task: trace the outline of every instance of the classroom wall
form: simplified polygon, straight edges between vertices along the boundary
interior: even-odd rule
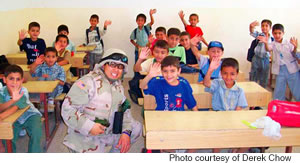
[[[51,46],[57,34],[57,28],[60,24],[64,24],[68,25],[70,33],[69,38],[77,45],[82,44],[85,39],[85,29],[89,27],[89,19],[90,15],[95,13],[100,16],[100,20],[99,27],[103,27],[104,20],[109,19],[112,21],[112,25],[108,27],[108,31],[103,38],[106,49],[111,48],[119,48],[125,51],[129,57],[129,64],[131,69],[133,67],[134,57],[134,47],[129,41],[129,36],[133,29],[137,27],[135,20],[137,14],[142,13],[146,13],[148,23],[150,21],[149,14],[150,7],[154,7],[158,10],[154,17],[155,21],[152,32],[154,33],[156,27],[161,26],[168,28],[173,27],[177,27],[181,30],[185,30],[178,16],[178,12],[183,9],[186,15],[187,20],[190,13],[198,13],[200,20],[199,26],[203,29],[205,39],[208,41],[213,40],[217,40],[222,42],[225,49],[224,56],[237,58],[240,63],[240,68],[243,72],[248,73],[250,69],[250,63],[246,61],[246,57],[247,51],[253,38],[249,36],[249,23],[255,20],[260,21],[265,18],[272,20],[273,24],[278,23],[282,23],[285,27],[285,39],[294,36],[300,39],[300,34],[298,30],[300,25],[300,10],[292,8],[293,4],[290,7],[285,5],[285,8],[255,8],[255,4],[250,3],[246,0],[243,2],[248,2],[249,7],[246,6],[238,7],[234,5],[231,9],[230,4],[226,4],[224,8],[218,3],[218,5],[211,4],[202,6],[202,1],[196,1],[193,6],[167,8],[160,5],[157,7],[153,4],[149,6],[145,5],[141,8],[136,6],[128,7],[128,5],[115,5],[111,4],[102,8],[82,8],[82,6],[53,8],[46,8],[47,4],[40,5],[39,8],[26,8],[19,5],[16,7],[7,6],[7,8],[2,7],[0,11],[0,54],[16,53],[19,49],[16,43],[18,38],[18,31],[21,29],[28,29],[28,22],[35,21],[40,22],[41,28],[40,37],[46,41],[47,46]],[[131,70],[126,77],[134,76]],[[295,1],[297,6],[299,6],[299,2]],[[102,7],[97,5],[92,7]],[[259,26],[256,30],[260,30]],[[91,6],[91,4],[86,5]]]

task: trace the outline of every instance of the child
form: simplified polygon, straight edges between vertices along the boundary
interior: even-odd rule
[[[57,31],[58,29],[58,35],[62,35],[60,34],[68,36],[69,35],[69,31],[67,26],[65,25],[59,25]],[[66,49],[67,50],[72,53],[75,53],[76,51],[76,49],[74,43],[69,40]]]
[[[178,47],[179,42],[180,30],[176,28],[170,28],[167,32],[167,40],[169,47],[169,54],[170,56],[174,56],[178,58],[180,62],[181,66],[182,65],[186,64],[186,60],[185,51],[183,47],[179,46]]]
[[[258,39],[264,43],[267,51],[273,51],[272,64],[272,73],[276,75],[276,84],[273,99],[286,100],[285,97],[286,85],[288,85],[296,101],[300,101],[300,91],[299,87],[300,79],[300,75],[298,63],[299,59],[297,58],[296,54],[298,43],[296,38],[291,38],[290,41],[283,39],[284,29],[283,25],[279,24],[275,24],[272,28],[272,34],[275,40],[271,43],[268,43],[267,37],[262,36],[258,36]]]
[[[198,82],[203,82],[204,79],[206,75],[209,68],[211,62],[214,58],[217,59],[221,59],[222,56],[224,51],[224,48],[221,42],[217,41],[211,41],[208,46],[208,50],[207,53],[209,56],[209,58],[205,57],[201,55],[197,55],[200,56],[198,60],[199,67],[200,69]],[[221,78],[220,68],[221,68],[219,64],[219,67],[215,69],[212,73],[210,77],[212,79]]]
[[[101,60],[103,53],[104,50],[103,41],[101,37],[106,33],[107,27],[107,26],[111,25],[112,22],[109,20],[105,20],[103,30],[99,30],[98,26],[96,25],[99,23],[99,19],[98,15],[94,14],[90,17],[90,19],[89,21],[91,26],[87,29],[86,30],[86,37],[87,45],[96,45],[96,47],[93,51],[89,52],[89,58],[90,70],[93,70],[95,64],[99,62]]]
[[[150,34],[151,27],[154,23],[153,13],[154,14],[156,13],[156,9],[151,9],[149,13],[150,15],[151,21],[145,27],[144,25],[146,22],[146,16],[143,14],[138,14],[136,18],[136,22],[138,26],[137,28],[133,30],[130,36],[130,41],[135,47],[135,63],[137,62],[138,58],[139,48],[144,47],[146,46],[148,42],[148,38]]]
[[[199,19],[198,15],[194,13],[190,15],[189,20],[190,25],[188,25],[184,18],[184,14],[182,10],[179,12],[179,16],[181,20],[184,25],[186,31],[190,34],[191,38],[193,38],[195,36],[201,36],[201,40],[207,47],[208,45],[208,44],[204,38],[203,35],[202,29],[199,27],[197,27],[197,23],[199,23]],[[201,44],[198,44],[198,49],[201,50]]]
[[[44,51],[46,47],[45,41],[43,39],[39,38],[38,37],[40,33],[40,25],[36,22],[32,22],[29,24],[28,31],[30,38],[26,38],[26,30],[23,30],[19,31],[19,39],[17,43],[20,47],[21,52],[23,49],[26,53],[27,59],[27,64],[29,65],[35,62],[36,58],[44,54]]]
[[[248,106],[244,92],[241,88],[237,86],[236,81],[239,70],[239,66],[237,61],[233,58],[228,58],[224,59],[221,65],[221,71],[222,79],[215,79],[211,82],[211,75],[214,70],[219,67],[220,63],[220,58],[213,58],[208,71],[205,77],[204,82],[206,92],[210,92],[212,95],[212,104],[213,110],[218,111],[225,111],[242,110],[242,108],[246,108]],[[248,150],[248,148],[236,148],[238,149],[233,149],[232,153],[242,153]],[[214,153],[220,152],[220,149],[213,149]]]
[[[62,34],[60,34],[56,37],[55,44],[55,49],[56,49],[58,53],[57,64],[61,66],[65,65],[70,63],[71,58],[71,54],[69,50],[66,49],[67,46],[69,42],[69,40],[67,36]]]
[[[13,132],[14,134],[12,142],[13,148],[13,152],[16,152],[16,142],[19,136],[19,132],[24,128],[26,129],[30,138],[29,141],[28,151],[33,153],[42,152],[41,143],[42,131],[41,114],[34,106],[29,100],[29,96],[28,91],[25,87],[22,87],[23,77],[23,70],[19,66],[15,65],[11,65],[6,68],[5,73],[4,81],[6,84],[6,86],[0,89],[0,121],[17,111],[19,109],[23,109],[29,105],[30,107],[22,116],[18,118],[16,122],[13,125]]]
[[[149,46],[152,52],[154,47],[154,46],[157,41],[160,40],[166,40],[166,29],[163,27],[160,27],[156,28],[155,32],[155,36],[156,38],[154,39],[152,34],[151,33],[148,39]]]
[[[269,61],[271,56],[269,52],[267,51],[266,51],[264,43],[260,42],[259,42],[255,48],[254,51],[255,54],[252,59],[251,66],[250,77],[250,81],[254,81],[259,83],[262,87],[266,88],[269,76]],[[259,36],[264,36],[268,39],[268,43],[271,43],[273,39],[269,33],[270,30],[272,26],[272,22],[270,20],[264,19],[261,23],[261,27],[262,33],[258,32],[259,31],[254,31],[255,27],[259,25],[260,24],[256,21],[255,21],[251,23],[249,28],[250,32],[250,35],[256,38]]]
[[[154,58],[148,58],[151,52],[147,47],[142,48],[139,58],[134,67],[135,72],[145,72],[149,73],[150,68],[152,64],[157,63],[161,63],[162,60],[167,56],[168,56],[168,43],[164,40],[158,40],[155,44],[153,48],[152,54]]]
[[[57,64],[57,60],[58,56],[56,49],[52,47],[49,47],[45,49],[45,60],[44,64],[40,59],[37,59],[35,63],[32,66],[30,70],[32,76],[35,77],[39,77],[38,80],[52,81],[56,80],[60,81],[58,85],[52,93],[48,94],[48,101],[49,109],[53,110],[54,108],[54,98],[62,93],[63,89],[63,86],[66,80],[65,73],[63,68]]]
[[[197,57],[198,58],[200,58],[200,55],[199,51],[196,46],[198,45],[193,45],[190,36],[190,34],[184,31],[180,35],[180,46],[183,46],[185,49],[186,58],[186,62],[187,66],[191,68],[191,72],[198,72],[200,71],[198,67]],[[197,38],[195,37],[194,37],[193,40]]]
[[[156,110],[159,111],[184,111],[184,105],[186,104],[188,108],[194,110],[192,111],[197,111],[196,102],[192,94],[192,89],[188,81],[181,77],[179,77],[180,71],[181,71],[179,62],[177,58],[173,56],[166,56],[161,63],[161,69],[159,63],[154,63],[151,67],[148,75],[141,81],[140,86],[141,89],[144,89],[144,93],[155,96],[156,101],[157,105]],[[162,76],[157,76],[160,75],[160,71],[162,72]]]

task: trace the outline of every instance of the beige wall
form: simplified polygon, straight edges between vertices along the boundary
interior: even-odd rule
[[[18,51],[18,47],[16,44],[18,37],[18,31],[23,28],[27,29],[28,23],[32,21],[36,21],[40,23],[41,27],[41,31],[40,38],[43,38],[49,47],[56,37],[58,25],[63,24],[68,25],[70,33],[69,38],[77,45],[84,42],[85,34],[85,30],[89,25],[89,16],[95,13],[100,16],[100,21],[99,25],[102,29],[105,18],[112,20],[112,25],[108,27],[108,32],[104,37],[105,49],[110,48],[119,48],[123,50],[128,54],[131,68],[133,66],[134,58],[134,48],[129,41],[130,32],[136,27],[135,18],[138,13],[145,13],[147,16],[147,22],[149,22],[149,7],[141,8],[133,8],[43,8],[3,10],[0,13],[0,46],[0,54],[14,53]],[[262,19],[267,18],[273,21],[273,23],[282,23],[285,27],[286,32],[284,37],[289,38],[293,36],[300,38],[299,28],[300,24],[300,9],[282,8],[283,9],[274,8],[230,8],[226,8],[184,8],[186,15],[186,20],[190,13],[194,12],[198,14],[200,18],[200,23],[198,24],[204,32],[204,36],[207,41],[214,40],[220,40],[224,45],[225,49],[224,56],[237,58],[240,63],[242,72],[248,73],[250,68],[250,63],[246,61],[246,57],[247,51],[253,38],[249,37],[249,23],[255,20],[261,21]],[[169,8],[157,7],[157,13],[154,15],[155,21],[152,32],[154,33],[156,27],[161,26],[168,28],[173,27],[177,27],[183,30],[183,26],[178,16],[178,12],[181,8]],[[132,76],[134,72],[130,72],[127,76]]]

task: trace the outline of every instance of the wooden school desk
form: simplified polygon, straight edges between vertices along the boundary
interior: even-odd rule
[[[263,106],[267,106],[270,101],[271,101],[272,97],[271,92],[268,91],[255,82],[239,82],[238,85],[239,86],[244,90],[248,105],[248,107]],[[193,90],[193,94],[195,99],[197,103],[197,107],[200,108],[212,108],[212,95],[209,93],[204,91],[205,86],[202,84],[191,84],[191,86]],[[145,95],[144,98],[144,106],[145,110],[153,110],[156,108],[156,104],[154,96],[149,95]]]
[[[76,48],[76,52],[86,52],[93,51],[96,47],[96,45],[89,45],[85,46],[77,46]]]
[[[7,54],[6,57],[7,59],[10,64],[27,64],[27,60],[26,53],[24,52],[17,52],[19,53]]]
[[[2,121],[0,123],[0,139],[6,140],[7,147],[7,151],[8,153],[12,153],[12,146],[13,132],[13,125],[16,120],[25,112],[31,107],[27,106],[26,108],[17,110],[15,113],[6,118]]]
[[[182,73],[179,75],[189,81],[190,84],[197,83],[198,83],[199,73]],[[239,82],[241,82],[246,81],[245,76],[245,72],[244,74],[241,70],[238,74],[237,79],[235,79]]]
[[[266,115],[267,110],[248,110],[246,111],[221,111],[217,112],[215,111],[199,112],[185,111],[181,112],[163,111],[145,111],[146,149],[193,149],[216,148],[226,148],[249,147],[263,147],[286,146],[300,146],[300,128],[291,128],[283,127],[280,132],[282,136],[279,140],[274,140],[263,135],[263,129],[252,129],[242,123],[243,119],[251,123],[256,121],[256,119]]]
[[[30,68],[29,70],[28,65],[24,64],[18,64],[18,67],[19,65],[22,69],[24,73],[24,79],[25,77],[28,81],[32,81],[37,79],[33,77],[32,77],[30,73]],[[67,73],[70,73],[71,64],[66,64],[68,65],[64,65],[62,66],[67,77]]]
[[[50,135],[49,132],[49,125],[48,112],[47,93],[52,93],[57,86],[59,82],[57,81],[29,81],[25,83],[23,83],[23,87],[27,88],[28,92],[31,93],[39,93],[40,95],[40,101],[43,101],[44,105],[44,109],[45,125],[46,143],[46,147],[47,149],[50,143],[56,131],[59,124],[57,123],[54,128]]]

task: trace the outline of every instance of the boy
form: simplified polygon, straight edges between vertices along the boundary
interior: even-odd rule
[[[23,49],[26,53],[27,59],[27,64],[29,65],[33,63],[36,59],[39,56],[44,54],[44,51],[46,47],[45,41],[43,39],[39,38],[38,37],[40,33],[40,25],[36,22],[32,22],[29,24],[28,31],[30,38],[26,38],[27,33],[26,30],[23,30],[19,31],[19,38],[17,43],[20,47],[21,52]]]
[[[66,49],[67,46],[69,42],[69,40],[67,36],[62,34],[60,34],[56,37],[55,44],[55,49],[57,50],[58,54],[58,56],[57,61],[58,65],[62,66],[70,63],[71,55],[70,51]]]
[[[203,56],[201,55],[197,55],[200,56],[198,60],[199,67],[200,69],[198,82],[202,82],[204,79],[206,75],[209,68],[211,62],[214,58],[217,59],[221,59],[222,56],[224,51],[224,48],[221,42],[217,41],[211,41],[208,46],[208,50],[207,53],[209,56],[209,58]],[[210,77],[212,79],[221,78],[220,68],[221,68],[219,64],[219,67],[214,70]]]
[[[157,29],[156,27],[155,33],[155,37],[156,37],[154,40],[152,33],[149,37],[148,40],[149,46],[152,52],[154,47],[154,46],[157,41],[160,40],[166,40],[166,29],[163,27],[158,27]]]
[[[93,70],[95,64],[99,62],[102,57],[104,49],[104,47],[102,37],[106,32],[107,28],[107,26],[111,25],[112,22],[109,20],[105,20],[103,30],[99,30],[98,26],[96,25],[99,23],[99,19],[98,15],[95,14],[91,15],[91,16],[89,21],[91,26],[87,29],[86,30],[86,37],[87,45],[96,45],[96,47],[93,51],[89,52],[89,62],[90,66],[89,69],[92,70]]]
[[[156,63],[151,66],[149,74],[144,78],[140,84],[140,88],[143,89],[145,94],[149,94],[155,96],[156,101],[157,105],[156,110],[159,111],[184,111],[184,105],[186,104],[188,108],[194,110],[192,111],[197,111],[196,102],[192,94],[192,89],[188,81],[181,77],[179,77],[180,71],[181,71],[179,62],[177,58],[173,56],[166,56],[161,63],[161,69],[159,63]],[[161,70],[163,76],[158,76]]]
[[[260,42],[259,42],[255,48],[254,51],[255,54],[252,59],[251,66],[250,77],[250,81],[254,81],[259,83],[262,87],[266,88],[269,76],[269,61],[271,56],[269,52],[265,49],[265,47],[264,43]],[[273,39],[269,33],[270,30],[272,26],[272,22],[270,20],[264,19],[261,23],[261,29],[262,33],[258,32],[259,31],[254,31],[255,27],[259,25],[260,24],[256,21],[255,21],[251,23],[249,28],[250,32],[250,35],[256,38],[259,36],[264,36],[268,39],[268,43],[271,43]]]
[[[161,63],[162,60],[167,56],[168,56],[168,43],[164,40],[158,40],[155,44],[152,52],[153,58],[148,58],[151,53],[151,51],[146,47],[142,48],[139,58],[134,67],[134,71],[137,72],[146,72],[148,73],[152,64],[157,63]]]
[[[52,81],[56,80],[60,81],[58,85],[52,93],[48,94],[48,101],[49,109],[53,110],[54,108],[54,98],[62,93],[63,89],[63,86],[66,80],[66,78],[65,73],[63,68],[56,63],[58,56],[56,49],[52,47],[49,47],[45,49],[45,60],[44,64],[40,59],[37,59],[30,69],[30,72],[33,77],[39,77],[38,80]]]
[[[184,14],[182,10],[179,12],[179,16],[181,20],[184,25],[186,31],[190,34],[191,38],[193,38],[195,36],[199,36],[201,37],[201,41],[207,46],[208,46],[208,44],[204,38],[203,35],[202,29],[199,27],[197,27],[197,23],[199,23],[199,19],[198,15],[194,13],[190,15],[189,20],[190,25],[188,25],[184,18],[185,15]],[[201,43],[198,44],[198,49],[201,50]]]
[[[275,24],[272,28],[272,34],[275,41],[268,43],[268,39],[262,35],[257,38],[265,44],[266,50],[273,51],[272,64],[272,73],[276,75],[276,84],[273,99],[286,100],[285,97],[286,85],[288,85],[296,101],[300,101],[300,91],[299,87],[300,79],[300,75],[298,62],[299,60],[296,55],[297,47],[298,42],[296,38],[291,38],[290,41],[283,39],[284,29],[283,25],[279,24]]]
[[[148,23],[145,27],[144,25],[146,22],[146,16],[143,14],[138,14],[136,18],[136,22],[138,26],[137,28],[133,30],[130,36],[130,41],[135,47],[135,63],[136,63],[138,59],[139,49],[146,46],[148,42],[148,36],[149,38],[151,28],[154,23],[153,13],[154,14],[156,13],[156,9],[150,9],[150,12],[149,12],[151,20],[150,23]]]
[[[217,58],[212,59],[212,60],[207,73],[204,80],[205,91],[211,93],[212,95],[212,104],[213,110],[218,111],[227,111],[242,110],[242,108],[246,108],[248,106],[244,92],[241,88],[237,86],[236,80],[239,70],[239,66],[237,61],[233,58],[228,58],[224,59],[221,65],[221,71],[222,79],[215,79],[211,82],[211,75],[214,70],[219,67],[221,59]],[[238,149],[234,149],[233,152],[239,153],[244,152],[249,148],[240,148]],[[214,149],[214,152],[220,152],[220,149]]]
[[[66,35],[68,38],[69,32],[68,27],[65,25],[59,25],[57,31],[58,29],[58,35]],[[75,53],[76,51],[76,49],[74,43],[69,40],[67,45],[66,50],[67,50],[72,53]]]
[[[34,106],[29,100],[29,96],[28,91],[25,87],[22,87],[23,77],[23,70],[19,66],[15,65],[11,65],[6,68],[5,73],[4,81],[6,84],[6,86],[0,89],[0,121],[5,118],[17,111],[19,109],[23,109],[29,105],[30,107],[21,117],[17,119],[17,121],[13,124],[14,134],[12,142],[13,146],[13,152],[16,152],[16,142],[19,136],[19,132],[24,128],[26,129],[30,138],[29,141],[28,152],[35,153],[42,152],[41,144],[42,131],[41,114]]]

